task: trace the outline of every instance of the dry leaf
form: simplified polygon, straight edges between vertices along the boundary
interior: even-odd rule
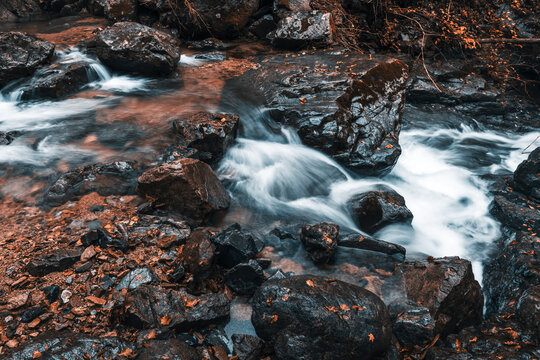
[[[371,333],[367,336],[369,337],[369,341],[373,343],[375,339],[374,335]]]
[[[173,318],[169,315],[166,315],[162,317],[160,323],[161,321],[161,325],[166,326],[167,326],[171,323],[172,319]]]
[[[312,280],[307,280],[306,283],[308,286],[313,287],[314,287],[314,284]]]

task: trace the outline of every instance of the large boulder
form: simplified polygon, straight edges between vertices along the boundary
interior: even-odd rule
[[[227,209],[230,204],[230,197],[208,164],[195,159],[185,158],[161,165],[145,172],[138,179],[138,190],[140,194],[149,196],[186,216],[196,220],[204,220],[217,211]]]
[[[253,300],[252,322],[258,335],[273,345],[278,359],[371,359],[384,354],[389,347],[391,338],[391,327],[389,315],[385,305],[376,295],[362,288],[333,279],[304,275],[268,281],[256,291]]]
[[[94,48],[100,60],[106,65],[117,71],[134,72],[146,75],[156,75],[161,76],[169,74],[176,69],[180,56],[178,41],[171,35],[144,25],[132,22],[118,22],[98,33],[89,43],[89,47]]]
[[[530,197],[536,201],[540,202],[540,147],[538,147],[529,155],[528,159],[522,162],[515,171],[513,178],[516,190],[517,190]]]
[[[0,21],[5,22],[13,22],[23,20],[29,20],[35,17],[38,17],[42,15],[42,12],[40,6],[40,1],[36,0],[12,0],[8,1],[0,1]]]
[[[356,195],[347,201],[347,205],[353,219],[360,229],[369,233],[373,233],[378,230],[389,224],[402,222],[407,223],[411,223],[413,215],[410,210],[406,207],[405,200],[402,196],[392,189],[386,186],[378,186],[377,189]]]
[[[200,112],[183,119],[177,119],[173,121],[173,126],[174,130],[179,137],[179,141],[182,146],[179,150],[192,149],[196,151],[195,155],[190,153],[190,157],[195,157],[211,164],[219,162],[228,149],[233,145],[237,135],[239,124],[239,120],[238,115],[218,113]]]
[[[401,116],[405,101],[405,85],[408,73],[407,66],[399,60],[370,57],[342,52],[313,51],[298,54],[294,57],[283,55],[260,56],[256,61],[261,67],[246,72],[236,80],[229,82],[230,92],[243,87],[246,91],[259,92],[265,103],[271,110],[272,117],[279,122],[295,129],[303,143],[329,155],[342,164],[360,173],[373,174],[389,171],[395,163],[401,152],[398,139],[401,128]]]
[[[413,301],[418,306],[427,308],[435,324],[435,333],[445,336],[452,332],[456,332],[468,326],[479,324],[482,320],[482,316],[484,299],[480,285],[474,278],[471,262],[455,257],[445,258],[429,259],[425,261],[407,262],[397,265],[397,269],[403,276],[408,299]]]
[[[48,188],[44,196],[44,200],[46,204],[56,206],[83,195],[96,192],[103,196],[114,195],[123,195],[135,193],[136,179],[138,174],[136,162],[128,161],[117,161],[109,163],[88,165],[76,168],[65,173]]]
[[[160,288],[148,285],[144,285],[128,293],[126,300],[126,305],[120,317],[125,324],[139,328],[151,328],[170,327],[181,331],[220,322],[228,318],[230,311],[230,299],[224,294],[207,294],[196,297],[183,290],[164,290]]]
[[[294,12],[280,20],[275,30],[271,32],[268,36],[274,46],[282,48],[296,49],[309,46],[324,47],[331,45],[333,41],[333,34],[331,13],[327,13],[320,11],[308,11],[306,12]]]
[[[49,62],[54,53],[55,46],[51,43],[37,38],[31,35],[15,32],[8,32],[4,33],[0,33],[0,89],[10,82],[32,74],[41,66]]]

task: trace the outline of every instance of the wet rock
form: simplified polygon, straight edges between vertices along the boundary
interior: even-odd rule
[[[161,76],[169,74],[175,70],[180,57],[177,40],[171,35],[144,25],[132,22],[119,22],[105,29],[95,36],[89,43],[89,47],[94,48],[100,60],[106,65],[117,71],[135,72],[146,75],[157,75]]]
[[[132,21],[136,20],[137,14],[137,0],[106,0],[103,8],[103,12],[106,18],[113,21]]]
[[[215,247],[205,232],[201,231],[198,231],[191,234],[182,251],[181,256],[186,271],[200,278],[205,276],[211,268],[214,261]]]
[[[524,292],[519,299],[516,306],[516,312],[518,316],[518,319],[525,328],[534,331],[536,338],[540,338],[540,284],[535,286],[531,287]]]
[[[91,80],[89,76],[91,69],[88,63],[76,63],[72,64],[57,64],[54,66],[40,71],[29,81],[27,85],[23,85],[21,97],[22,100],[57,99],[73,94],[81,90],[84,85],[88,84]]]
[[[54,52],[55,46],[51,43],[23,33],[13,32],[0,33],[0,88],[15,80],[31,75],[41,66],[49,62]]]
[[[188,217],[198,221],[206,219],[214,212],[227,209],[230,204],[230,197],[208,164],[195,159],[186,158],[167,163],[143,173],[138,180],[138,192],[143,195],[147,195]]]
[[[537,270],[540,266],[540,260],[538,256],[540,252],[540,245],[538,236],[532,234],[527,232],[518,232],[514,234],[507,234],[504,232],[502,237],[498,241],[492,255],[484,264],[484,277],[483,282],[486,299],[486,314],[489,315],[495,313],[512,314],[516,312],[516,306],[524,292],[540,283],[540,275]]]
[[[506,226],[516,230],[526,230],[530,229],[534,232],[540,232],[540,212],[534,199],[529,199],[523,194],[512,190],[512,183],[511,178],[506,178],[502,179],[497,179],[491,187],[491,191],[494,197],[489,209],[491,214]]]
[[[80,359],[89,358],[94,359],[101,358],[115,359],[120,358],[120,354],[127,349],[134,350],[135,345],[124,341],[118,338],[104,337],[94,337],[86,335],[74,334],[60,334],[56,331],[51,331],[40,335],[23,346],[7,354],[3,359],[8,360],[15,360],[32,359],[36,358],[35,354],[39,353],[43,359],[57,360],[70,359]]]
[[[196,350],[181,340],[172,338],[173,339],[161,340],[155,340],[148,342],[145,341],[147,344],[139,354],[137,359],[144,360],[157,360],[166,359],[189,360],[200,360],[201,356]]]
[[[189,6],[181,3],[176,11],[178,17],[176,20],[184,26],[179,29],[183,37],[195,37],[199,38],[210,35],[220,38],[230,38],[234,36],[245,27],[249,20],[251,15],[255,13],[259,8],[259,0],[189,0]],[[193,16],[195,12],[198,16]]]
[[[60,205],[72,199],[89,193],[96,192],[103,196],[114,195],[121,195],[134,194],[138,172],[136,163],[131,161],[118,161],[109,163],[88,165],[73,169],[65,173],[48,188],[44,196],[44,201],[48,204],[54,206]]]
[[[392,319],[392,331],[401,345],[409,347],[426,345],[434,339],[435,335],[435,323],[433,318],[430,313],[428,308],[419,306],[410,300],[406,302],[397,302],[389,305],[389,309]]]
[[[404,256],[406,255],[406,250],[403,246],[374,238],[368,235],[354,234],[347,235],[341,236],[338,239],[338,245],[341,246],[360,249],[367,250],[384,253],[390,255],[394,255],[398,254]]]
[[[181,282],[184,278],[186,273],[183,262],[180,262],[175,268],[173,272],[168,276],[169,281],[176,283]]]
[[[88,0],[87,8],[90,13],[91,14],[95,16],[104,16],[104,11],[107,0]]]
[[[522,162],[518,167],[514,173],[514,177],[513,178],[516,190],[517,190],[530,197],[534,200],[540,202],[540,147],[538,147],[529,155],[528,159]]]
[[[41,277],[52,272],[62,271],[70,267],[79,260],[82,253],[82,248],[77,248],[75,249],[59,249],[44,255],[39,255],[30,260],[26,267],[27,271],[33,276]]]
[[[278,359],[370,359],[383,354],[387,351],[391,338],[391,327],[389,315],[385,305],[376,295],[362,288],[339,281],[305,275],[307,276],[295,276],[280,280],[267,282],[257,290],[253,298],[252,322],[259,336],[263,339],[272,343]]]
[[[237,264],[225,274],[225,280],[228,286],[237,293],[247,295],[252,295],[255,291],[266,279],[263,270],[255,260],[250,260],[249,262]]]
[[[239,88],[259,93],[267,106],[272,109],[271,114],[275,120],[296,130],[303,143],[329,155],[337,161],[359,173],[368,174],[380,174],[390,170],[401,153],[398,138],[401,127],[401,116],[405,101],[405,93],[408,70],[404,62],[374,57],[370,58],[343,52],[311,51],[293,58],[282,55],[263,56],[256,59],[261,68],[248,71],[230,83],[224,91],[234,91]]]
[[[32,307],[21,312],[19,315],[21,318],[21,322],[25,323],[29,323],[36,318],[44,313],[43,307],[39,306],[35,306],[37,307]]]
[[[180,138],[180,142],[183,146],[197,150],[198,154],[191,156],[212,164],[219,162],[228,149],[234,144],[237,135],[239,123],[239,119],[237,115],[220,113],[214,114],[206,112],[199,112],[185,119],[178,119],[173,122],[173,128]]]
[[[230,312],[230,301],[225,294],[207,294],[197,297],[189,294],[184,290],[177,291],[173,290],[168,291],[152,286],[145,285],[127,294],[127,303],[131,305],[126,311],[124,315],[124,322],[129,325],[139,328],[153,328],[168,327],[173,328],[179,331],[205,326],[209,324],[220,322],[228,317]]]
[[[234,355],[238,356],[238,360],[256,360],[260,359],[263,354],[264,342],[258,337],[253,335],[241,334],[233,334],[231,338],[233,345],[233,351]]]
[[[13,133],[8,132],[4,132],[0,131],[0,145],[8,145],[12,143],[14,139],[13,134]]]
[[[81,265],[74,268],[75,273],[83,273],[91,269],[92,265],[93,265],[92,262],[88,262],[81,264]]]
[[[444,336],[450,333],[458,331],[468,326],[479,324],[482,320],[483,298],[481,287],[474,278],[471,264],[468,260],[464,260],[457,257],[430,259],[426,261],[408,262],[397,265],[397,269],[403,276],[408,299],[414,301],[417,305],[428,309],[435,322],[435,332]]]
[[[51,285],[44,288],[43,287],[43,291],[45,295],[47,301],[51,304],[57,300],[60,294],[60,290],[59,286],[55,285]]]
[[[145,284],[149,284],[153,282],[157,282],[158,280],[156,275],[152,271],[147,268],[141,268],[130,271],[127,275],[125,275],[116,287],[117,291],[126,288],[131,290],[136,289]]]
[[[189,48],[191,49],[205,51],[225,51],[231,49],[234,45],[229,45],[220,40],[216,38],[207,38],[203,40],[188,41],[186,42]]]
[[[406,206],[404,198],[394,190],[386,186],[378,185],[377,189],[353,196],[346,204],[355,222],[360,229],[369,233],[373,233],[382,228],[390,224],[403,222],[406,223],[411,223],[413,215]]]
[[[279,21],[275,30],[268,34],[268,37],[271,41],[273,46],[281,48],[294,49],[304,48],[308,46],[325,47],[331,45],[333,41],[333,37],[331,13],[327,13],[320,11],[309,11],[307,12],[297,12],[291,13],[286,17]]]
[[[325,264],[332,261],[338,248],[338,244],[337,240],[339,233],[339,226],[331,223],[321,223],[314,225],[309,225],[301,229],[300,239],[313,262],[317,264]]]
[[[103,249],[109,247],[113,247],[125,252],[129,249],[129,245],[124,239],[118,238],[112,238],[108,233],[108,232],[102,229],[94,229],[96,230],[91,230],[82,236],[81,240],[84,246],[90,247],[92,245],[97,245]],[[87,250],[90,252],[85,255],[90,256],[92,250]],[[82,261],[84,259],[81,257]]]
[[[216,258],[218,263],[223,266],[230,268],[240,263],[248,261],[253,258],[263,249],[264,245],[263,241],[253,233],[243,228],[238,224],[234,224],[223,231],[217,234],[211,239],[216,247]]]

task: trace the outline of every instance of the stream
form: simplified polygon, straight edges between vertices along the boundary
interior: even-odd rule
[[[218,167],[218,175],[227,185],[236,205],[225,219],[225,223],[240,222],[270,229],[277,224],[291,224],[302,221],[310,222],[331,221],[350,231],[359,232],[346,208],[346,202],[352,195],[372,189],[379,184],[386,184],[404,196],[407,205],[414,215],[412,226],[390,225],[375,233],[376,237],[405,246],[409,254],[425,254],[435,256],[458,256],[471,259],[477,280],[481,281],[481,264],[489,249],[489,245],[499,236],[499,224],[489,215],[488,208],[491,200],[485,175],[512,172],[528,155],[522,151],[537,138],[538,133],[518,134],[495,132],[470,119],[458,115],[430,114],[408,105],[405,111],[400,141],[403,151],[394,169],[382,178],[360,177],[348,171],[326,155],[303,145],[294,130],[276,124],[262,105],[253,105],[252,99],[224,98],[219,101],[208,101],[206,90],[186,85],[191,80],[184,74],[183,79],[155,79],[113,74],[97,60],[72,47],[57,51],[57,63],[88,62],[91,82],[77,95],[60,101],[20,101],[22,89],[32,83],[33,79],[14,82],[0,91],[0,131],[18,132],[13,144],[0,147],[0,170],[8,176],[52,177],[58,171],[82,164],[121,158],[128,158],[151,163],[168,140],[165,134],[169,124],[161,120],[152,119],[152,112],[177,114],[179,108],[186,112],[201,109],[212,111],[231,110],[240,115],[243,130],[235,145],[230,149]],[[182,55],[179,67],[194,68],[207,62],[193,55]],[[10,187],[1,193],[27,190]]]

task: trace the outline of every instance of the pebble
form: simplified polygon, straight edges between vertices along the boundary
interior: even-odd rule
[[[73,278],[72,276],[68,276],[65,281],[65,283],[69,285],[73,283]]]
[[[61,298],[63,302],[64,303],[68,303],[73,294],[72,293],[72,292],[66,289],[67,290],[63,290],[61,294]]]

